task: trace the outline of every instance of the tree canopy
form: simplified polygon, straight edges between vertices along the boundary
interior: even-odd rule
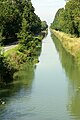
[[[55,18],[52,24],[51,25],[52,28],[58,30],[65,32],[69,34],[76,35],[74,36],[80,37],[80,0],[68,0],[66,3],[65,8],[59,9],[56,14]]]
[[[24,62],[29,60],[30,61],[33,63],[35,61],[37,61],[39,53],[39,49],[41,48],[41,42],[42,36],[39,36],[42,34],[40,34],[42,30],[46,30],[47,26],[48,27],[46,22],[44,21],[42,22],[39,17],[35,14],[35,10],[31,2],[31,0],[0,0],[0,79],[6,79],[7,77],[11,79],[13,78],[13,75],[16,70],[19,70],[19,66]],[[8,44],[15,41],[18,41],[18,46],[17,50],[13,53],[9,55],[8,54],[8,58],[3,56],[5,55],[3,54],[2,53],[2,45]]]
[[[37,33],[41,32],[41,21],[39,17],[35,14],[35,10],[33,6],[32,5],[31,0],[1,0],[0,3],[0,35],[2,39],[0,39],[0,43],[2,44],[6,44],[10,42],[12,42],[18,39],[17,33],[19,33],[25,29],[28,34],[39,34]]]

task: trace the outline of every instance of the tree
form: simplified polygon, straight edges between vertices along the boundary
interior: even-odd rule
[[[57,12],[54,20],[52,24],[51,23],[51,27],[57,30],[59,30],[65,32],[69,34],[76,35],[78,38],[80,35],[80,0],[70,0],[66,2],[65,9],[63,9],[63,8],[58,10],[58,12]]]
[[[27,32],[34,35],[35,34],[39,34],[37,33],[41,32],[41,22],[40,18],[36,15],[34,11],[35,11],[34,7],[32,5],[31,0],[21,0],[23,1],[19,0],[3,0],[1,1],[0,2],[0,32],[5,39],[1,41],[3,44],[7,44],[16,40],[18,40],[17,37],[17,33],[19,33],[21,31],[23,22],[23,19],[25,19],[27,24],[26,25],[27,27],[26,32]]]
[[[64,8],[60,8],[57,12],[54,19],[53,23],[51,25],[52,28],[58,30],[60,30],[61,31],[63,27],[64,23],[64,17],[63,19],[64,12]]]
[[[48,27],[47,22],[46,21],[42,21],[41,24],[41,29],[42,31],[47,29]]]

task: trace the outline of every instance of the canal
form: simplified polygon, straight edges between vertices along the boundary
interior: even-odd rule
[[[57,38],[52,34],[51,35],[50,30],[48,30],[48,35],[43,39],[41,53],[39,57],[39,63],[35,65],[37,66],[35,68],[31,65],[27,65],[27,63],[24,67],[24,70],[20,72],[20,78],[19,78],[7,87],[1,87],[0,90],[0,98],[1,98],[6,101],[6,104],[2,105],[0,105],[0,120],[80,120],[80,93],[79,89],[80,83],[80,71],[79,67],[76,66],[73,57],[68,54],[64,49]],[[35,7],[35,11],[42,20],[46,20],[49,26],[53,20],[57,10],[65,5],[65,1],[63,0],[32,0],[33,6]]]

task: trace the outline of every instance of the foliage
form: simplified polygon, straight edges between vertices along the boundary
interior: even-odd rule
[[[51,25],[52,28],[57,30],[61,30],[63,27],[64,22],[63,21],[64,8],[60,8],[57,12],[54,19],[53,23]]]
[[[0,33],[5,39],[2,38],[2,40],[0,40],[0,43],[5,44],[7,44],[12,42],[16,40],[18,40],[17,33],[19,33],[23,28],[24,30],[26,26],[26,30],[28,33],[35,34],[39,34],[37,33],[41,32],[41,21],[39,17],[34,13],[34,6],[33,8],[32,4],[30,0],[22,0],[24,1],[16,0],[1,0],[0,3]]]
[[[48,27],[47,23],[45,22],[47,21],[42,21],[41,24],[42,27],[41,28],[42,31],[47,29]]]
[[[51,23],[51,28],[65,32],[69,34],[75,35],[75,36],[79,37],[80,35],[80,0],[68,0],[66,3],[65,8],[59,9],[57,13],[56,14],[55,18],[52,24]]]
[[[16,4],[12,4],[11,1],[7,2],[6,1],[4,2],[0,2],[0,32],[1,32],[3,37],[5,37],[5,40],[1,42],[3,42],[3,44],[7,44],[8,42],[12,42],[13,39],[12,38],[16,39],[17,36],[16,35],[17,32],[19,32],[20,24],[21,20],[20,16],[19,11],[17,8]]]
[[[0,80],[3,80],[3,82],[5,78],[6,82],[10,82],[8,81],[11,80],[14,72],[15,72],[15,70],[11,65],[10,67],[9,61],[5,58],[1,47],[0,48]]]
[[[35,14],[35,10],[33,6],[32,5],[31,0],[1,0],[0,3],[0,44],[3,45],[8,44],[15,41],[19,41],[17,42],[19,43],[17,47],[12,49],[12,50],[7,51],[4,55],[0,54],[0,75],[1,79],[5,79],[8,78],[12,79],[15,71],[19,70],[22,64],[27,61],[34,63],[38,62],[38,56],[40,55],[41,45],[41,39],[42,37],[40,35],[41,31],[46,29],[48,27],[46,21],[42,22],[39,17]],[[1,51],[2,53],[2,50]]]

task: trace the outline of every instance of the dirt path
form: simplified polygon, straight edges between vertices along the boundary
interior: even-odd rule
[[[14,42],[14,43],[8,45],[4,47],[4,52],[5,52],[17,46],[18,44],[18,42]]]

